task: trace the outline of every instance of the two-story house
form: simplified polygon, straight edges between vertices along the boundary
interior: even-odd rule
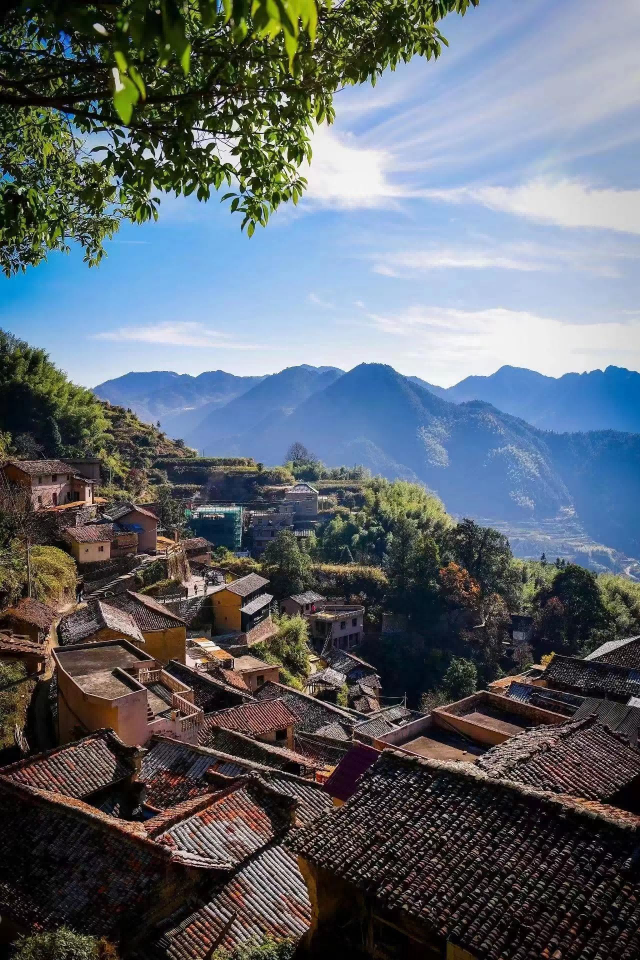
[[[345,650],[357,647],[363,640],[364,606],[357,604],[335,603],[322,603],[316,611],[308,615],[309,631],[311,642],[318,653],[335,649]]]
[[[6,479],[11,483],[28,490],[35,510],[45,509],[68,503],[79,503],[92,504],[95,481],[78,474],[72,465],[60,460],[10,460],[3,465],[2,470]]]
[[[214,632],[217,636],[232,633],[246,633],[247,643],[252,641],[252,633],[264,623],[271,621],[270,605],[274,597],[266,592],[269,581],[260,575],[253,573],[232,582],[215,587],[210,595],[213,608]],[[260,630],[261,637],[264,630]]]
[[[318,514],[318,505],[319,493],[317,489],[307,482],[300,481],[286,489],[285,496],[285,500],[293,504],[294,508],[294,515],[296,519],[303,519],[312,520],[317,518]]]

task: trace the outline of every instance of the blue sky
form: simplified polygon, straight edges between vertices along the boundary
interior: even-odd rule
[[[219,368],[236,373],[268,373],[296,363],[333,364],[347,369],[363,361],[390,363],[401,371],[446,386],[472,373],[489,374],[505,363],[529,367],[554,376],[614,364],[640,370],[640,2],[634,0],[484,0],[464,18],[450,17],[444,24],[450,47],[437,63],[418,60],[384,77],[375,88],[349,89],[336,97],[337,123],[316,133],[308,194],[297,208],[283,209],[249,240],[223,205],[182,198],[163,199],[159,224],[123,227],[100,268],[88,270],[78,248],[20,276],[0,281],[0,325],[41,346],[76,381],[89,386],[131,370],[169,369],[192,374]]]

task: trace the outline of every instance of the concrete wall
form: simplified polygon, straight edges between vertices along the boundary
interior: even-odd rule
[[[258,688],[266,682],[270,681],[278,683],[280,678],[279,667],[267,664],[265,664],[264,668],[241,672],[241,676],[249,688],[251,692],[255,692]],[[258,683],[258,677],[262,678]]]
[[[123,523],[140,525],[143,530],[138,532],[138,549],[142,552],[155,553],[157,549],[157,534],[158,520],[134,510],[121,519]]]
[[[111,560],[111,544],[109,540],[101,542],[79,543],[71,539],[70,546],[71,552],[75,560],[79,565]]]
[[[491,746],[499,744],[510,738],[513,734],[499,731],[474,720],[470,720],[466,714],[481,710],[485,706],[505,715],[514,714],[526,720],[528,726],[564,723],[567,718],[560,714],[496,695],[485,691],[480,692],[455,703],[432,709],[431,716],[435,724],[449,730],[453,729],[469,737],[476,742]]]
[[[214,631],[218,634],[241,630],[241,615],[240,610],[242,603],[242,599],[236,595],[227,590],[222,590],[211,595],[214,614]]]
[[[182,663],[186,663],[186,627],[179,625],[160,631],[142,631],[145,641],[143,650],[160,663],[165,664],[170,660],[175,659]]]
[[[113,729],[123,742],[133,746],[144,743],[148,739],[147,720],[147,693],[144,688],[134,689],[113,700],[107,700],[84,692],[66,672],[58,665],[57,673],[58,683],[58,728],[59,742],[63,744],[78,738],[86,733],[106,727]]]

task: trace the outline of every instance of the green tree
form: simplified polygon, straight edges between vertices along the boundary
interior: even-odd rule
[[[409,601],[410,593],[415,582],[415,578],[420,538],[419,532],[415,522],[403,516],[394,525],[390,541],[387,565],[387,573],[389,581],[389,601],[393,608],[399,611],[406,610]]]
[[[92,454],[99,450],[104,442],[107,425],[101,404],[90,391],[72,384],[61,370],[55,367],[44,350],[34,348],[12,334],[0,330],[0,430],[7,432],[16,438],[24,434],[48,457]],[[0,225],[2,222],[2,206],[0,200]],[[3,187],[0,179],[0,198]]]
[[[282,665],[281,678],[284,683],[298,687],[302,687],[302,683],[309,673],[309,650],[307,621],[301,615],[291,617],[285,615],[273,618],[277,628],[276,634],[267,640],[253,646],[252,651],[257,657],[268,663],[278,663]]]
[[[251,941],[236,948],[230,952],[220,948],[213,953],[212,960],[292,960],[296,952],[296,946],[292,940],[278,941],[268,938],[263,941]]]
[[[299,545],[298,540],[293,532],[288,530],[282,530],[268,545],[263,556],[263,568],[265,575],[271,582],[271,587],[278,598],[302,592],[308,587],[311,581],[311,561],[307,553]]]
[[[173,498],[171,485],[165,484],[155,490],[155,498],[158,508],[158,513],[161,527],[171,537],[175,531],[182,531],[185,524],[185,519],[184,510],[179,501]]]
[[[62,927],[54,931],[41,932],[19,938],[12,960],[117,960],[117,955],[114,947],[105,940],[77,933],[66,927]]]
[[[451,702],[471,695],[477,688],[477,669],[473,662],[464,658],[453,657],[442,681],[442,689]]]
[[[497,593],[511,600],[518,596],[519,578],[517,567],[513,562],[513,558],[508,539],[496,529],[481,526],[472,520],[464,518],[450,532],[450,548],[457,563],[465,569],[480,586],[483,595]]]
[[[334,119],[333,94],[346,85],[375,82],[382,72],[416,55],[437,58],[445,42],[438,25],[448,12],[463,13],[480,0],[355,0],[331,5],[327,0],[153,0],[121,0],[115,3],[73,0],[7,0],[0,15],[3,42],[0,48],[0,236],[1,262],[6,274],[40,262],[51,249],[65,250],[71,238],[82,243],[88,263],[97,263],[104,254],[103,242],[125,218],[137,224],[158,216],[158,193],[194,194],[202,201],[227,184],[231,211],[240,213],[250,235],[281,202],[298,200],[306,184],[298,168],[310,155],[310,136],[315,123]]]
[[[587,647],[590,639],[607,621],[607,614],[598,585],[596,576],[591,572],[575,564],[567,564],[565,568],[557,573],[550,588],[542,588],[538,596],[538,604],[543,610],[551,600],[556,600],[562,607],[564,626],[564,652],[576,653]]]

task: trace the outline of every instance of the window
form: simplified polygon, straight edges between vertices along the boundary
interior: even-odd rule
[[[98,548],[98,552],[104,552],[104,547],[103,545],[99,545]]]
[[[89,552],[89,548],[85,546],[84,551],[85,554]]]
[[[43,480],[42,476],[38,476],[37,479],[37,484],[40,485],[42,484]]]
[[[353,618],[352,621],[352,626],[357,626],[357,618]]]
[[[340,625],[340,629],[343,630],[346,628],[346,621],[341,621]]]
[[[264,675],[257,675],[256,679],[256,683],[258,687],[264,684]]]
[[[58,482],[57,481],[57,474],[53,474],[52,477],[52,483]]]
[[[282,729],[276,730],[275,737],[276,741],[283,741],[287,739],[287,729]]]

